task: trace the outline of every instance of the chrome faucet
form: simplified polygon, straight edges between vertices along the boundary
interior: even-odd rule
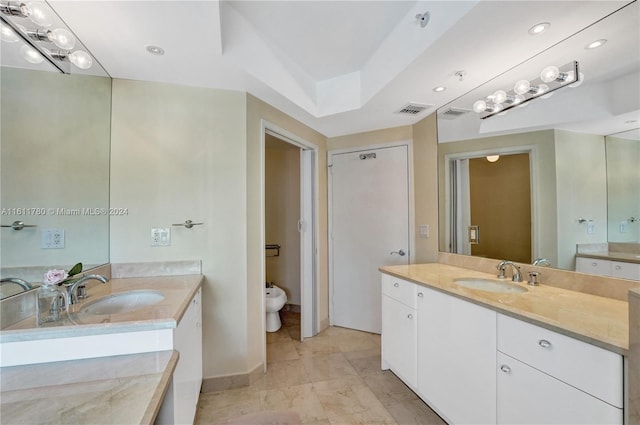
[[[25,291],[28,290],[33,289],[33,286],[28,282],[22,279],[18,278],[8,277],[9,278],[4,278],[0,279],[0,285],[3,283],[13,283],[18,285],[22,287]]]
[[[532,265],[537,266],[551,267],[551,262],[545,258],[537,258],[533,261]]]
[[[76,281],[72,284],[66,287],[67,291],[67,304],[70,305],[77,304],[78,300],[78,288],[83,285],[85,281],[92,280],[97,280],[103,283],[107,283],[109,279],[101,275],[92,274],[84,276]]]
[[[503,260],[496,266],[499,271],[498,278],[505,278],[505,272],[506,266],[512,266],[512,281],[517,282],[521,282],[523,281],[522,277],[520,273],[519,267],[510,261]]]

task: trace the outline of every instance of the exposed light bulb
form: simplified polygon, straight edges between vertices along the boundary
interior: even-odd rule
[[[0,36],[1,40],[5,42],[12,43],[16,42],[20,39],[17,35],[13,30],[13,29],[6,25],[2,24],[0,28]]]
[[[560,75],[559,67],[551,65],[553,66],[548,66],[546,67],[541,71],[540,78],[543,82],[548,83],[555,81]]]
[[[498,155],[490,155],[486,156],[487,161],[490,162],[494,163],[494,162],[498,161],[498,160],[500,156]]]
[[[526,94],[530,90],[531,86],[529,81],[527,80],[520,80],[515,83],[513,91],[517,94],[522,95]]]
[[[516,94],[513,98],[513,104],[519,104],[523,102],[525,100],[524,96],[520,94]]]
[[[78,50],[71,53],[68,57],[71,63],[77,67],[81,69],[89,69],[92,65],[92,59],[90,55],[86,52]]]
[[[67,50],[71,50],[75,47],[76,41],[75,36],[68,30],[63,28],[59,28],[52,31],[51,41],[57,46],[62,49]]]
[[[487,105],[485,101],[483,100],[479,100],[473,103],[473,109],[476,113],[480,113],[483,112],[487,109]]]
[[[25,44],[20,49],[20,53],[25,60],[33,64],[37,64],[42,63],[44,59],[40,53],[32,47]]]
[[[50,27],[53,21],[50,14],[41,2],[31,2],[26,4],[25,13],[28,18],[34,23],[41,26],[46,27]]]
[[[499,104],[500,104],[504,103],[507,99],[507,93],[503,90],[497,90],[493,95],[493,99],[494,103]]]

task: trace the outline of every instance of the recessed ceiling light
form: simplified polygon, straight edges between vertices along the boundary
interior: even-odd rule
[[[544,23],[539,23],[535,25],[528,30],[529,34],[533,35],[537,35],[542,33],[546,31],[551,25],[551,24],[547,22],[542,22]]]
[[[165,54],[165,50],[159,46],[149,45],[147,47],[146,45],[146,50],[150,53],[155,55],[159,55],[160,56]]]
[[[441,92],[446,90],[446,87],[442,86],[436,86],[438,87],[434,87],[433,90],[435,92]]]
[[[602,46],[608,41],[605,39],[600,39],[589,43],[586,47],[585,45],[585,49],[594,49]]]

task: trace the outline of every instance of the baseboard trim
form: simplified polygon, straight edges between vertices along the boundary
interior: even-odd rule
[[[204,393],[220,391],[244,387],[248,386],[258,381],[263,376],[264,366],[261,362],[251,371],[247,373],[222,376],[218,377],[205,378],[203,379],[201,392]]]

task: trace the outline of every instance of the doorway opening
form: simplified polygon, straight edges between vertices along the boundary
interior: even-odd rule
[[[301,341],[318,333],[317,308],[317,236],[317,147],[310,143],[274,125],[263,121],[263,228],[264,258],[262,272],[265,291],[263,306],[264,358],[265,371],[267,366],[267,334],[276,335],[285,333],[292,339]],[[278,295],[280,290],[287,295],[280,309],[282,299],[278,300],[274,319],[273,297]]]
[[[448,205],[451,225],[446,229],[450,252],[468,255],[530,263],[534,257],[535,247],[535,225],[536,219],[533,196],[535,179],[532,173],[533,150],[493,152],[491,156],[484,152],[449,158],[446,162],[449,168]]]

